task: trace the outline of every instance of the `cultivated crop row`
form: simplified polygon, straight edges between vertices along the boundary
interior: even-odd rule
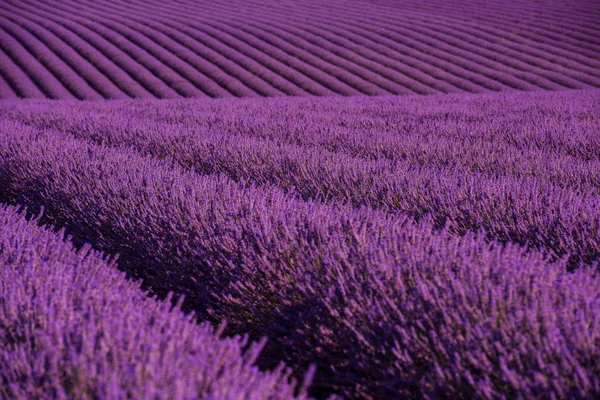
[[[369,28],[376,31],[381,32],[380,28],[395,27],[399,24],[407,27],[409,31],[413,27],[430,27],[423,38],[427,39],[445,26],[450,28],[442,31],[446,36],[437,36],[442,43],[458,35],[462,34],[459,41],[455,41],[454,45],[476,53],[481,52],[492,59],[498,59],[498,55],[485,50],[490,47],[496,49],[501,56],[498,60],[511,63],[512,58],[523,59],[532,63],[543,62],[547,58],[575,70],[580,69],[597,76],[599,63],[593,57],[584,62],[593,64],[597,67],[591,69],[570,60],[578,55],[555,50],[548,48],[546,52],[537,50],[534,46],[520,47],[510,41],[506,41],[509,48],[504,49],[496,45],[498,38],[512,34],[496,31],[496,36],[483,33],[476,29],[468,29],[473,24],[457,24],[435,15],[425,17],[422,13],[414,12],[403,9],[400,15],[396,9],[389,14],[382,14],[372,10],[361,10],[360,7],[348,8],[343,14],[345,18],[340,18],[341,14],[319,4],[312,5],[321,9],[319,14],[312,13],[304,15],[303,11],[295,10],[289,13],[283,10],[271,11],[267,9],[246,13],[243,22],[250,21],[252,16],[262,22],[275,22],[284,20],[287,27],[289,20],[298,20],[301,27],[314,25],[313,21],[320,21],[319,27],[326,27],[334,21],[343,21],[347,23]],[[238,19],[236,12],[223,5],[215,5],[204,12],[215,18],[224,17]],[[167,10],[173,13],[173,17],[181,14],[181,7],[170,7],[164,3],[161,7],[163,11]],[[186,8],[186,15],[202,17],[196,8]],[[390,24],[390,14],[399,18]],[[410,25],[405,21],[406,17],[410,17]],[[520,63],[528,69],[532,66]],[[134,11],[124,6],[124,10]],[[504,55],[508,50],[510,57]],[[480,46],[470,46],[476,43]],[[534,53],[537,57],[529,56]],[[141,11],[136,9],[136,14]],[[482,42],[482,37],[487,42]],[[110,6],[109,2],[104,5]],[[268,15],[269,19],[264,19]]]
[[[253,14],[263,16],[266,14],[274,14],[275,21],[281,19],[277,13],[271,13],[267,10],[261,10],[260,12],[248,13],[245,14],[246,19],[240,20],[241,25],[246,28],[247,28],[249,22],[248,17]],[[231,12],[227,10],[218,10],[212,13],[208,12],[208,14],[213,16],[216,18],[226,16],[229,18],[237,19],[235,16],[235,12]],[[310,16],[312,17],[308,19],[306,15],[304,18],[299,19],[302,28],[312,24],[309,21],[307,24],[307,19],[310,21],[318,19],[324,19],[321,17]],[[203,15],[207,14],[206,10],[203,11],[203,13],[198,13],[198,11],[192,8],[189,11],[189,15],[197,16],[196,21]],[[289,21],[294,19],[298,19],[297,15],[291,14],[293,15],[285,15],[285,25],[288,25]],[[510,77],[499,78],[501,79],[508,80],[507,82],[512,80],[514,82],[510,85],[521,85],[518,80],[515,80]],[[328,26],[332,21],[336,19],[335,16],[329,15],[324,26]],[[143,10],[135,10],[136,14],[139,15],[139,13],[149,15],[147,9]],[[358,21],[365,14],[357,14],[352,20]],[[408,29],[409,35],[410,37],[414,32],[411,31],[411,27],[414,25],[414,21],[412,21]],[[448,45],[443,41],[436,43],[439,49],[440,43],[442,44],[441,49]],[[261,29],[265,29],[264,22],[264,17],[259,24]],[[582,84],[573,83],[575,84],[568,85],[565,87],[577,87]],[[415,89],[413,81],[411,86],[418,92],[424,90],[418,88],[418,85]],[[469,67],[473,67],[477,68],[477,63],[470,63]],[[527,75],[520,71],[519,76],[521,78]],[[169,10],[174,10],[175,14],[180,7],[181,6],[176,7],[178,8],[169,9]],[[131,9],[127,9],[123,12],[130,13],[134,10]],[[458,54],[463,57],[468,53],[464,53]],[[481,49],[474,48],[470,50],[478,51]],[[474,56],[477,58],[477,56],[471,53],[470,59]],[[484,65],[487,61],[489,65],[490,60],[484,60]],[[493,53],[491,53],[494,59],[497,56]],[[497,65],[492,64],[493,69],[497,67]],[[539,84],[541,78],[537,78],[537,82]],[[164,10],[165,6],[161,4],[161,8]],[[426,40],[429,39],[429,36],[425,36]],[[300,37],[305,36],[301,32]],[[514,74],[515,70],[509,71]],[[324,16],[328,14],[327,12],[324,12]],[[372,23],[368,23],[369,26],[372,26]],[[433,30],[428,33],[435,33]],[[536,78],[532,78],[535,83]],[[344,62],[347,66],[348,61]],[[555,83],[554,86],[549,86],[556,88]],[[436,29],[440,29],[437,26],[436,24]],[[267,23],[271,23],[270,19]],[[317,48],[313,50],[319,51]],[[469,60],[469,56],[465,59]],[[476,59],[472,61],[480,61]],[[352,11],[348,12],[352,14]],[[467,37],[467,43],[469,40]],[[460,61],[464,61],[460,59]]]
[[[253,398],[286,399],[294,398],[295,385],[289,381],[289,373],[280,368],[273,372],[261,372],[253,365],[264,343],[250,343],[247,338],[220,338],[223,327],[216,330],[207,324],[197,324],[192,316],[186,316],[168,300],[158,301],[145,296],[139,285],[125,279],[125,275],[117,270],[114,262],[86,246],[78,250],[60,233],[36,226],[37,220],[26,221],[23,211],[0,204],[0,290],[2,297],[0,304],[0,397],[14,399],[37,398],[120,398],[133,397],[143,399],[168,398]]]
[[[2,16],[9,20],[17,23],[18,26],[29,31],[31,35],[44,43],[48,48],[52,52],[59,58],[74,69],[77,74],[83,78],[92,89],[98,93],[100,98],[106,97],[118,99],[128,97],[122,92],[115,88],[112,82],[76,51],[77,45],[73,42],[69,42],[73,45],[66,45],[60,40],[58,35],[43,27],[44,24],[43,19],[37,17],[25,19],[14,13],[10,17]],[[94,98],[94,95],[90,94],[90,98]]]
[[[47,65],[49,72],[56,76],[60,81],[65,83],[65,87],[74,97],[95,100],[102,98],[73,70],[53,51],[51,47],[47,47],[46,44],[41,42],[37,37],[13,22],[9,19],[0,17],[4,28],[8,34],[20,38],[20,44],[38,60]]]
[[[88,139],[110,147],[126,147],[154,158],[168,158],[185,167],[203,175],[224,173],[235,180],[264,185],[276,185],[302,199],[346,202],[356,207],[364,206],[418,218],[430,215],[438,227],[446,225],[456,233],[484,229],[492,238],[525,244],[561,255],[570,254],[573,262],[584,261],[591,262],[598,258],[600,213],[598,198],[600,191],[599,163],[559,153],[545,152],[535,148],[524,151],[504,142],[490,143],[485,140],[461,140],[460,134],[450,133],[448,138],[442,138],[441,130],[448,132],[448,126],[442,128],[437,124],[420,123],[421,133],[430,130],[428,139],[412,131],[410,137],[389,135],[371,141],[362,130],[350,131],[358,145],[354,148],[355,156],[346,155],[343,148],[334,152],[311,145],[306,141],[295,144],[287,144],[225,132],[202,132],[188,126],[159,125],[154,120],[129,122],[118,114],[94,120],[65,108],[61,118],[53,120],[41,112],[29,123],[70,133],[78,138]],[[369,160],[375,144],[383,148],[387,156],[382,159]],[[471,124],[451,124],[461,132],[471,129]],[[308,139],[326,141],[326,134]]]
[[[471,9],[469,16],[458,15],[455,10],[433,11],[430,5],[403,3],[402,7],[381,3],[371,7],[356,3],[344,4],[337,2],[325,4],[313,1],[283,6],[260,1],[238,4],[157,1],[124,3],[108,0],[85,4],[47,0],[17,1],[6,5],[0,15],[1,49],[8,59],[1,71],[6,88],[0,92],[1,98],[24,97],[77,98],[82,99],[137,97],[240,97],[327,94],[350,95],[422,94],[493,91],[581,89],[600,86],[600,62],[597,57],[600,46],[595,37],[599,27],[591,22],[580,23],[561,10],[567,6],[553,3],[541,8],[559,29],[506,21],[506,27],[497,25],[489,13],[489,9],[497,9],[500,16],[517,11],[536,20],[536,9],[526,5],[493,5],[488,9],[465,2],[456,9]],[[590,6],[584,4],[572,11],[584,15]]]
[[[44,102],[6,103],[1,112],[0,183],[4,189],[0,201],[25,205],[34,213],[44,206],[44,221],[66,228],[77,244],[87,243],[110,254],[119,254],[118,267],[143,280],[145,288],[164,297],[169,291],[187,296],[183,308],[212,323],[228,320],[227,334],[249,333],[253,339],[270,337],[257,363],[271,370],[283,359],[300,374],[316,362],[315,394],[339,393],[351,397],[535,397],[550,393],[558,398],[593,396],[600,391],[598,375],[600,321],[598,317],[598,187],[593,129],[598,100],[594,92],[530,94],[513,103],[514,95],[478,96],[481,113],[468,111],[469,97],[389,99],[269,100],[84,103],[77,110]],[[547,158],[576,169],[554,170],[539,161],[543,140]],[[531,109],[545,116],[545,123],[519,133],[515,127],[537,120]],[[496,119],[503,135],[492,130],[479,134],[481,118],[492,128]],[[490,150],[498,145],[498,154],[478,152],[479,147]]]
[[[417,48],[421,49],[424,43],[431,45],[431,50],[441,50],[457,56],[456,62],[465,66],[481,70],[480,64],[491,68],[483,71],[483,75],[489,75],[503,83],[522,88],[550,85],[549,88],[556,88],[556,84],[548,80],[545,76],[559,80],[566,87],[574,88],[581,87],[582,83],[561,75],[556,75],[519,61],[524,53],[532,53],[530,49],[520,48],[521,53],[508,49],[504,50],[497,46],[498,53],[484,50],[490,46],[495,47],[495,41],[483,42],[477,42],[478,38],[463,34],[458,40],[452,40],[457,33],[456,23],[441,22],[449,25],[450,29],[439,34],[440,28],[440,22],[426,24],[426,30],[419,36],[420,29],[413,18],[410,22],[398,21],[390,24],[389,18],[378,15],[373,19],[364,19],[368,13],[356,13],[350,21],[346,20],[338,21],[344,23],[348,26],[361,27],[364,32],[371,33],[375,30],[377,35],[393,34],[399,27],[405,27],[401,34],[417,40]],[[271,12],[273,20],[269,20],[267,27],[273,29],[270,25],[274,23],[281,24],[284,28],[288,26],[290,20],[296,20],[299,28],[304,30],[308,27],[314,26],[318,29],[328,28],[340,16],[330,15],[326,12],[319,16],[304,16],[293,13],[283,16],[275,12]],[[247,27],[248,15],[244,19],[236,18],[234,12],[218,11],[237,21],[242,25]],[[578,64],[571,63],[570,68],[576,70],[583,67],[588,73],[595,74],[597,70],[586,68]],[[552,57],[554,61],[559,62],[564,61],[568,63],[567,58],[537,52],[546,57]],[[254,12],[257,18],[264,16],[265,12]],[[506,71],[508,75],[496,74],[495,70]],[[573,72],[570,70],[561,70],[568,75]],[[303,37],[308,33],[302,31],[298,36]],[[394,41],[399,42],[400,38],[394,36]],[[443,61],[444,57],[438,57],[438,61]],[[512,76],[518,73],[518,79]],[[264,22],[259,23],[262,29]],[[314,21],[320,22],[315,25]],[[586,80],[585,75],[582,79]]]
[[[525,1],[521,1],[511,6],[498,2],[487,2],[484,7],[474,5],[467,2],[456,3],[450,7],[446,4],[440,3],[426,5],[420,4],[425,14],[432,14],[437,11],[458,19],[465,23],[485,22],[488,27],[481,29],[485,30],[492,28],[503,30],[507,28],[511,32],[517,31],[518,35],[511,35],[515,40],[544,42],[560,48],[569,43],[576,44],[577,47],[589,49],[598,49],[600,43],[593,32],[597,27],[597,19],[600,14],[594,7],[590,7],[594,2],[566,3],[561,3],[554,1],[546,1],[544,8]],[[530,16],[526,21],[513,18],[517,14],[526,14]],[[394,7],[386,7],[385,12],[394,12]]]
[[[577,48],[581,51],[594,51],[600,44],[594,33],[598,28],[597,19],[600,14],[593,6],[593,2],[562,3],[555,1],[545,1],[544,7],[524,1],[519,3],[491,2],[475,5],[466,0],[451,5],[439,2],[418,3],[411,1],[403,3],[404,8],[398,8],[397,4],[384,5],[380,2],[377,7],[368,6],[360,2],[344,3],[349,10],[370,14],[378,13],[395,17],[408,13],[423,19],[443,21],[444,17],[455,20],[462,25],[478,26],[480,30],[488,32],[506,32],[502,35],[514,42],[529,43],[542,43],[566,50]],[[325,7],[318,1],[298,3],[295,12],[305,12],[315,15],[333,11],[338,3],[333,6]],[[526,19],[515,18],[515,15],[528,16]]]

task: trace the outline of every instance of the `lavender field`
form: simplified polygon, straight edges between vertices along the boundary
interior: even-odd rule
[[[380,95],[432,94],[436,93],[580,89],[600,87],[600,6],[597,0],[558,1],[500,0],[487,1],[463,0],[448,2],[437,0],[368,1],[348,0],[259,0],[233,1],[175,0],[151,1],[2,0],[0,17],[0,98],[107,99],[137,98]]]
[[[0,9],[0,399],[597,399],[600,389],[600,2],[458,1],[229,1],[7,1]]]

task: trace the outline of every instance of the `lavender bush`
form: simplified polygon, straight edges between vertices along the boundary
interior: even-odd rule
[[[114,262],[86,245],[77,251],[61,231],[56,233],[36,225],[36,220],[28,221],[17,208],[0,205],[0,349],[0,397],[9,399],[56,398],[126,398],[159,399],[224,398],[280,399],[307,398],[302,394],[295,398],[295,384],[289,381],[289,372],[284,371],[282,366],[273,372],[261,372],[253,364],[265,342],[250,343],[247,337],[220,338],[222,327],[216,330],[207,324],[196,324],[192,315],[185,315],[169,302],[146,298],[139,285],[125,279],[124,274],[116,270]]]

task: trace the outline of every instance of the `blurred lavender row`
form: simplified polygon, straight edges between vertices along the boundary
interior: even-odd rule
[[[388,2],[328,1],[251,0],[222,2],[195,0],[96,1],[84,3],[72,0],[11,0],[3,3],[0,18],[0,98],[108,99],[135,98],[298,96],[370,96],[470,92],[587,89],[600,87],[600,28],[597,2],[580,0],[576,2],[542,0],[534,2],[489,0],[485,2],[455,1],[450,5],[440,0]]]
[[[193,315],[185,315],[169,301],[159,301],[146,297],[138,284],[126,280],[124,274],[115,268],[114,262],[86,245],[77,251],[62,231],[56,232],[37,226],[37,220],[26,221],[24,213],[17,208],[0,204],[0,399],[79,399],[88,398],[117,399],[133,398],[140,399],[303,399],[305,395],[293,396],[297,388],[282,366],[272,372],[262,372],[253,364],[265,342],[251,343],[247,337],[220,338],[222,327],[216,330],[206,323],[197,324]]]
[[[461,97],[446,98],[446,115],[434,108],[400,119],[424,100],[354,99],[319,101],[291,99],[279,107],[266,101],[212,102],[82,103],[75,116],[49,102],[4,103],[0,128],[0,183],[5,189],[0,200],[28,206],[34,212],[44,206],[46,221],[67,229],[77,243],[87,243],[111,254],[120,254],[119,267],[143,280],[146,288],[163,296],[170,291],[186,295],[185,310],[194,310],[202,320],[230,322],[227,333],[250,333],[253,338],[270,337],[257,363],[273,367],[281,358],[302,374],[315,361],[318,368],[312,388],[320,397],[333,392],[352,398],[408,397],[413,398],[592,398],[600,395],[600,331],[598,261],[598,194],[593,172],[597,98],[595,91],[532,95],[549,124],[515,132],[529,112],[526,101],[510,104],[510,95],[461,100],[482,102],[498,112],[479,117],[511,123],[505,109],[519,109],[504,137],[470,130],[472,112],[456,113]],[[377,148],[378,135],[393,143],[394,135],[410,136],[411,117],[440,126],[441,136],[473,143],[470,155],[486,139],[523,152],[523,164],[511,165],[501,152],[491,159],[499,164],[498,171],[479,171],[436,195],[436,185],[470,173],[461,153],[420,150],[416,142],[402,142],[414,151],[402,153],[401,140],[391,154]],[[406,204],[434,205],[417,213],[369,197],[378,180],[393,180],[393,171],[411,178],[390,193],[414,190]],[[561,172],[535,162],[537,141],[552,142],[546,157],[571,160],[587,177],[558,184]],[[336,120],[340,126],[319,137],[303,121],[309,109],[315,130]],[[526,227],[520,240],[494,232],[493,226]],[[306,175],[304,181],[288,182],[313,167],[321,175]],[[281,125],[286,118],[293,132],[263,128]],[[446,207],[449,222],[442,224],[437,214]],[[538,250],[518,246],[512,241],[540,245]],[[578,257],[577,269],[569,273],[574,255]],[[428,180],[409,186],[422,173]],[[454,201],[451,193],[464,193],[462,201]],[[353,143],[360,152],[344,154]],[[424,138],[428,129],[413,128]],[[227,136],[226,126],[239,126]],[[377,114],[393,124],[386,127]],[[264,159],[264,170],[254,165]]]

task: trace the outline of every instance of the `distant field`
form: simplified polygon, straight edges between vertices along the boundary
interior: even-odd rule
[[[462,1],[458,2],[434,1],[272,1],[264,0],[242,1],[118,1],[112,0],[86,1],[3,1],[0,13],[0,98],[107,99],[140,98],[364,95],[395,95],[526,90],[584,89],[600,87],[600,7],[598,1]]]

